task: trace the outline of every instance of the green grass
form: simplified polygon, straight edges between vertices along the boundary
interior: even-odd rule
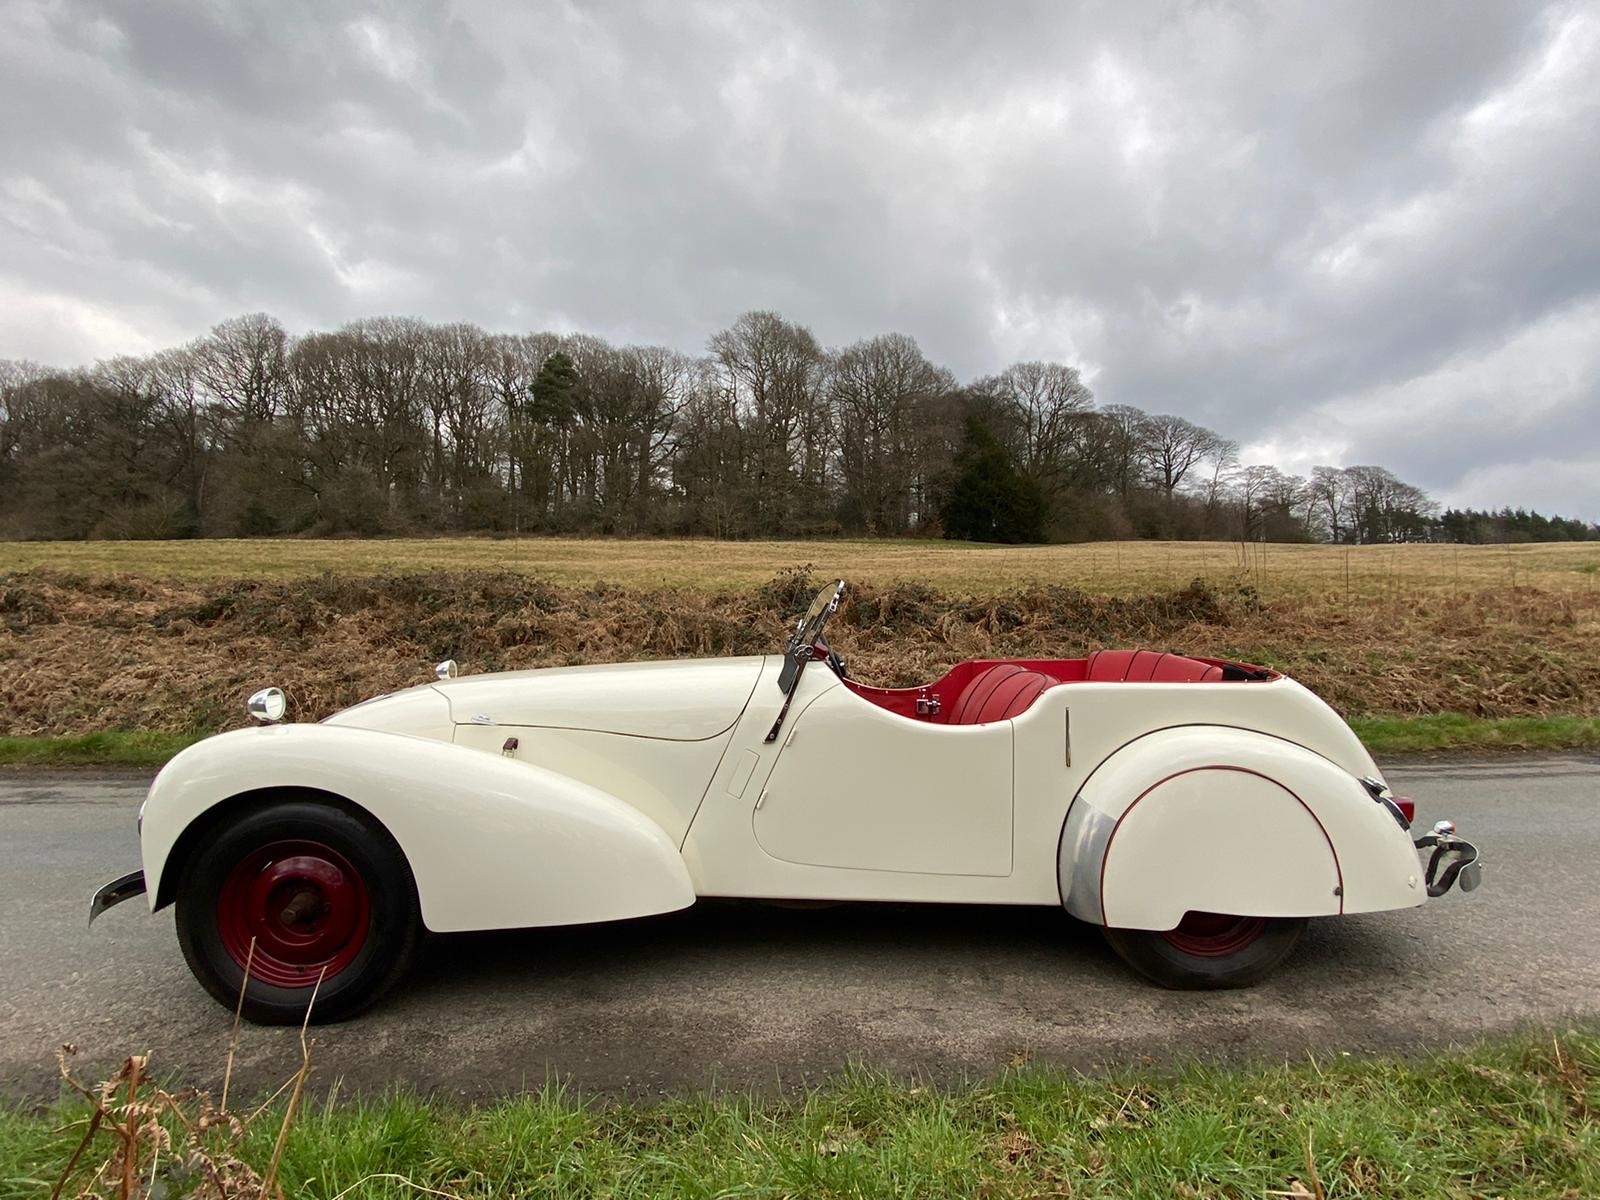
[[[708,1095],[650,1103],[586,1103],[557,1087],[473,1109],[403,1097],[311,1104],[290,1129],[279,1177],[290,1197],[416,1197],[428,1189],[450,1196],[825,1197],[900,1196],[1259,1197],[1273,1193],[1411,1197],[1589,1197],[1600,1194],[1600,1036],[1581,1030],[1554,1037],[1530,1035],[1406,1061],[1332,1056],[1249,1070],[1192,1066],[1173,1075],[1127,1070],[1096,1078],[1026,1067],[979,1085],[942,1090],[856,1070],[820,1090],[778,1101]],[[0,1195],[45,1196],[81,1135],[82,1103],[40,1112],[0,1111]],[[238,1148],[242,1160],[262,1170],[271,1156],[279,1114],[271,1110],[251,1125]],[[110,1154],[109,1136],[102,1134],[92,1166]]]
[[[1350,724],[1372,753],[1380,755],[1448,750],[1487,751],[1586,749],[1600,747],[1600,718],[1568,716],[1476,718],[1457,713],[1414,717],[1357,717]],[[0,737],[0,767],[67,768],[104,766],[156,768],[205,734],[152,731],[112,731],[85,735],[25,737]]]
[[[1538,717],[1477,718],[1457,713],[1412,717],[1355,717],[1349,724],[1371,753],[1378,755],[1446,751],[1480,752],[1550,751],[1600,748],[1600,718],[1558,715]],[[155,731],[110,731],[83,735],[41,736],[0,736],[0,768],[69,769],[95,767],[155,768],[208,734]]]
[[[1490,718],[1480,718],[1454,713],[1410,717],[1372,717],[1351,719],[1350,725],[1374,755],[1446,750],[1556,750],[1600,747],[1600,718],[1562,715]]]
[[[99,766],[159,767],[177,753],[206,735],[198,733],[177,733],[158,731],[108,731],[81,735],[51,736],[0,736],[0,766],[49,768]]]

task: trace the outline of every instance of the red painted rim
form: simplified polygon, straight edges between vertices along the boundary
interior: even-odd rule
[[[1183,953],[1198,957],[1225,957],[1239,952],[1251,945],[1267,928],[1266,918],[1236,916],[1189,911],[1176,929],[1161,934],[1168,943]]]
[[[249,960],[249,977],[281,988],[310,988],[332,978],[352,963],[365,942],[370,926],[370,903],[366,882],[342,854],[321,842],[294,839],[273,842],[250,853],[233,868],[222,887],[217,905],[217,927],[225,949],[242,971]]]

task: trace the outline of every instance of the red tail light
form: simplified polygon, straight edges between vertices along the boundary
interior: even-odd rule
[[[1415,802],[1411,797],[1393,796],[1392,801],[1405,817],[1408,822],[1415,822]]]

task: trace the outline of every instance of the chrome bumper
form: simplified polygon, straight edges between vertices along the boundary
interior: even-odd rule
[[[1475,845],[1455,836],[1455,823],[1445,819],[1435,824],[1431,832],[1415,839],[1414,843],[1417,849],[1432,849],[1425,873],[1428,897],[1442,896],[1458,883],[1463,892],[1473,891],[1481,884],[1482,874],[1479,851]]]
[[[145,893],[147,889],[144,874],[141,870],[129,873],[110,882],[97,889],[91,898],[88,919],[91,926],[96,917],[119,903]]]

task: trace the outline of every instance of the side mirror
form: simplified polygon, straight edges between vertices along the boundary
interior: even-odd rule
[[[250,716],[259,722],[267,724],[280,722],[285,716],[287,709],[287,702],[285,693],[277,687],[269,687],[260,690],[250,696],[247,702],[247,710]]]
[[[441,681],[455,678],[458,674],[458,663],[453,659],[449,659],[437,664],[434,670],[436,677]]]

